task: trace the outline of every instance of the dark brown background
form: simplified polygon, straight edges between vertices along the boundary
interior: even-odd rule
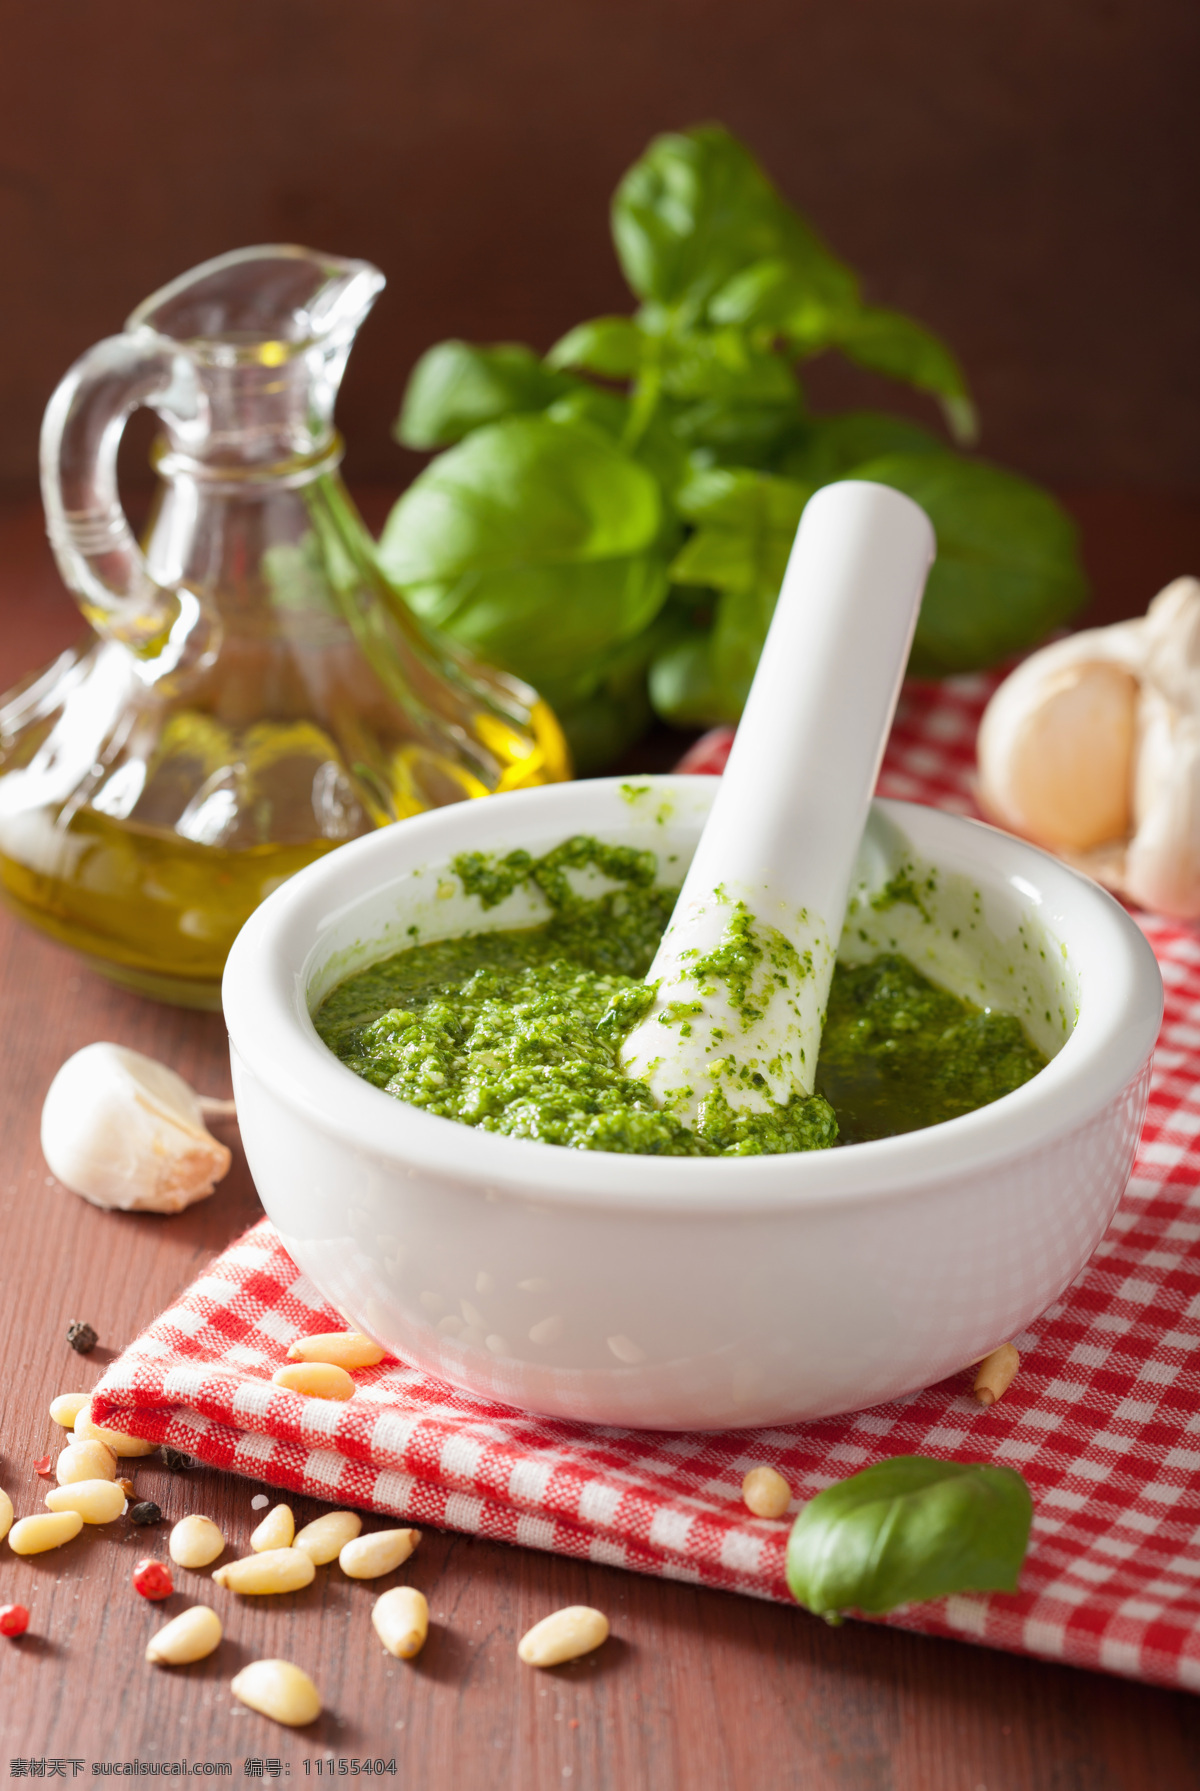
[[[908,308],[944,333],[963,357],[981,402],[987,453],[1060,486],[1198,487],[1196,94],[1200,11],[1191,0],[530,0],[0,0],[0,219],[4,288],[0,366],[0,489],[33,482],[40,411],[66,366],[160,283],[210,254],[253,241],[291,239],[376,260],[390,281],[351,366],[341,412],[352,479],[401,483],[405,459],[387,438],[407,370],[421,349],[446,334],[547,344],[575,320],[629,303],[607,236],[607,200],[620,174],[655,132],[714,117],[744,135],[789,195],[863,273],[872,299]],[[871,383],[820,369],[813,386],[825,400],[872,392]]]

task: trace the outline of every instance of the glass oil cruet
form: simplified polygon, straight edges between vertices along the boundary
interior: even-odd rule
[[[111,978],[162,999],[215,1009],[226,951],[249,912],[296,869],[352,837],[435,806],[568,777],[567,754],[554,716],[526,685],[474,662],[421,625],[377,572],[371,540],[337,472],[343,445],[332,424],[333,405],[355,333],[385,281],[375,267],[291,246],[260,246],[223,255],[183,275],[138,306],[123,333],[98,344],[77,362],[54,393],[42,427],[42,483],[49,535],[61,573],[95,632],[0,700],[0,870],[5,898],[25,919],[84,953]],[[160,485],[140,548],[117,497],[117,447],[126,418],[140,404],[156,412],[165,430],[154,450]]]

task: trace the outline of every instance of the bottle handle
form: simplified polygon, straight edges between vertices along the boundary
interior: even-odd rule
[[[207,429],[207,405],[193,363],[176,345],[146,328],[100,341],[75,362],[55,391],[44,414],[40,447],[41,485],[48,535],[61,575],[92,626],[103,636],[117,639],[137,651],[168,634],[181,610],[176,592],[155,582],[120,502],[117,477],[118,446],[128,417],[138,406],[147,406],[161,417],[176,440],[200,439]]]

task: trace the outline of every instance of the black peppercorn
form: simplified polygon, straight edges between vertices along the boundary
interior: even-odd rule
[[[160,1507],[155,1502],[147,1500],[137,1503],[130,1507],[128,1514],[130,1521],[138,1525],[148,1525],[162,1522],[162,1513]]]
[[[159,1451],[160,1457],[166,1467],[173,1473],[189,1469],[195,1466],[195,1459],[185,1452],[168,1445],[162,1445]]]
[[[66,1338],[71,1348],[81,1354],[91,1353],[98,1341],[97,1332],[88,1324],[81,1321],[73,1321],[67,1327]]]

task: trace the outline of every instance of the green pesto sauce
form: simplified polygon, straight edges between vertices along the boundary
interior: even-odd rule
[[[399,1100],[480,1129],[583,1149],[675,1156],[751,1155],[816,1149],[918,1129],[985,1105],[1029,1079],[1046,1061],[1013,1016],[986,1012],[930,983],[907,960],[893,954],[853,968],[836,966],[813,1095],[761,1114],[736,1111],[717,1087],[702,1103],[693,1128],[657,1107],[647,1084],[623,1075],[617,1053],[622,1040],[653,999],[644,981],[678,891],[654,887],[655,856],[576,837],[538,860],[521,851],[498,860],[466,854],[453,865],[463,887],[491,908],[527,880],[543,890],[554,912],[546,923],[531,928],[473,934],[409,948],[347,979],[329,994],[313,1018],[321,1038],[351,1070]],[[748,994],[758,957],[751,932],[735,928],[703,967]],[[601,896],[579,897],[566,873],[591,866],[619,885]]]

